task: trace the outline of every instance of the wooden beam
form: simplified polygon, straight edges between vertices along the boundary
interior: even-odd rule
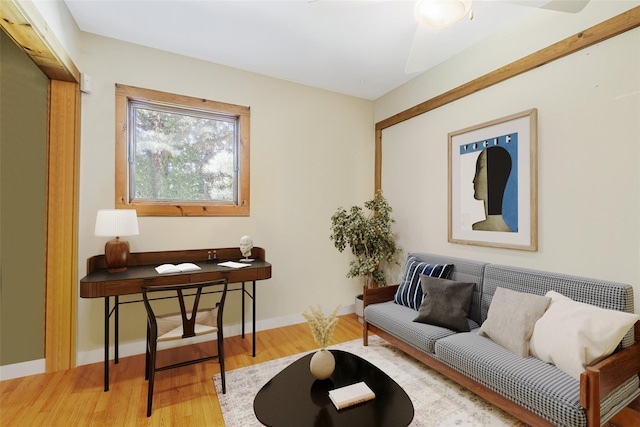
[[[376,131],[384,129],[415,117],[492,86],[556,60],[640,26],[640,6],[639,6],[545,48],[442,94],[430,99],[379,122],[375,126]],[[376,166],[382,161],[376,160]],[[381,174],[377,171],[376,178]]]
[[[32,3],[18,0],[1,0],[0,5],[0,26],[24,51],[50,79],[78,83],[80,79],[80,72],[52,32],[44,19]]]

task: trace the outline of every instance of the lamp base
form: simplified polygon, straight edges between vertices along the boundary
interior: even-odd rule
[[[121,240],[117,237],[105,243],[105,258],[109,273],[121,272],[126,271],[130,250],[129,242]]]

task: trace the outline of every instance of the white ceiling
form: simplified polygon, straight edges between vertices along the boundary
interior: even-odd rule
[[[315,87],[368,99],[376,99],[432,67],[482,40],[492,33],[532,15],[566,13],[503,3],[497,0],[477,0],[473,2],[474,20],[466,19],[447,29],[437,31],[418,26],[413,17],[414,2],[399,0],[374,1],[320,0],[238,0],[232,1],[210,0],[201,1],[183,0],[64,0],[81,31],[100,35]],[[527,0],[526,5],[536,6],[546,1]],[[415,35],[417,44],[412,50]]]

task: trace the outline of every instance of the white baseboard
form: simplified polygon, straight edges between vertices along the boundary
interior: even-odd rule
[[[2,366],[0,366],[0,380],[5,380],[43,373],[45,372],[45,359],[31,361]],[[305,322],[304,316],[298,314],[256,321],[256,331],[259,331],[292,325]],[[96,350],[82,351],[78,352],[76,361],[78,366],[96,363],[104,362],[104,349],[94,349]],[[144,340],[133,342],[119,344],[119,357],[126,357],[145,353],[145,344]],[[225,337],[237,336],[241,335],[241,323],[224,328]],[[338,315],[354,313],[355,309],[355,305],[349,305],[340,308]],[[245,334],[251,334],[253,325],[249,322],[245,324]],[[190,340],[195,343],[209,339],[208,337],[198,337]],[[114,347],[112,346],[109,352],[109,357],[112,361],[114,357]],[[169,344],[162,348],[171,347]],[[249,339],[251,337],[244,335]],[[183,341],[180,345],[184,345]]]
[[[45,359],[40,359],[36,360],[23,362],[8,365],[0,366],[0,381],[44,373],[46,369]]]

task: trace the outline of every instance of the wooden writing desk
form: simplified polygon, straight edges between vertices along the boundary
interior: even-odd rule
[[[242,338],[245,334],[245,294],[252,299],[252,354],[255,358],[256,344],[255,338],[256,318],[256,281],[271,278],[271,265],[265,261],[265,250],[254,246],[251,257],[254,261],[242,269],[219,266],[218,263],[230,260],[237,261],[243,258],[239,248],[224,248],[136,253],[130,254],[127,271],[116,273],[108,273],[104,255],[93,256],[87,260],[87,275],[80,280],[80,297],[85,298],[104,298],[104,318],[105,322],[104,349],[104,390],[109,391],[109,318],[114,315],[114,334],[115,348],[114,363],[118,363],[119,305],[142,301],[141,300],[122,302],[118,301],[121,295],[141,294],[141,286],[150,286],[211,281],[226,278],[229,284],[241,283],[241,287],[229,287],[228,291],[242,291]],[[165,263],[178,264],[185,262],[196,263],[202,270],[188,272],[159,275],[154,268]],[[251,294],[245,287],[245,282],[252,282]],[[111,310],[110,298],[115,297],[114,306]]]

